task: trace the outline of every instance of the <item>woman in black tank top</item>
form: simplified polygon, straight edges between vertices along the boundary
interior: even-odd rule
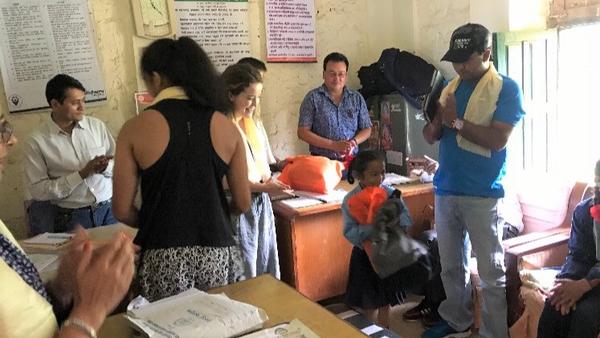
[[[124,223],[140,227],[134,242],[142,248],[137,278],[143,296],[153,301],[179,293],[193,287],[203,290],[237,281],[242,275],[241,254],[236,243],[229,215],[232,209],[242,211],[248,208],[250,196],[247,184],[244,145],[236,129],[220,111],[228,112],[229,104],[223,94],[223,88],[216,72],[205,53],[193,40],[183,37],[177,40],[165,39],[157,40],[145,49],[141,61],[142,71],[147,88],[155,98],[152,106],[125,124],[118,138],[114,175],[114,193],[113,200],[116,217]],[[225,175],[229,181],[233,198],[231,207],[226,200],[222,182]],[[133,204],[139,180],[141,184],[142,207],[138,210]]]

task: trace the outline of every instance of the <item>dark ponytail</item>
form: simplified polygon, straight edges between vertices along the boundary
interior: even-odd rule
[[[347,170],[347,179],[348,183],[353,184],[355,180],[352,173],[355,171],[361,174],[366,170],[369,163],[373,161],[383,161],[383,157],[379,152],[371,150],[366,150],[358,153],[356,157],[352,160]]]
[[[224,112],[230,112],[231,104],[227,97],[221,80],[211,61],[203,50],[195,41],[188,37],[181,37],[177,40],[169,39],[160,39],[155,41],[145,49],[141,58],[141,71],[148,76],[155,72],[166,78],[174,86],[179,86],[183,88],[186,94],[195,106],[207,107]]]

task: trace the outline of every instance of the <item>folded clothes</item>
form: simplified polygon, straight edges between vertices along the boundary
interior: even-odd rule
[[[386,173],[384,179],[382,183],[384,185],[393,185],[410,183],[416,181],[414,180],[416,179],[403,176],[393,173]]]
[[[435,174],[433,173],[430,174],[424,171],[423,172],[420,176],[419,179],[421,183],[428,183],[432,182]]]

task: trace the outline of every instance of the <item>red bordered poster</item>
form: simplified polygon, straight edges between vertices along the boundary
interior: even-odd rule
[[[134,92],[134,96],[136,107],[136,114],[139,114],[138,115],[143,111],[150,106],[154,99],[154,98],[149,92],[145,91]]]
[[[317,62],[316,55],[315,12],[314,0],[265,0],[265,12],[267,47],[267,62]]]

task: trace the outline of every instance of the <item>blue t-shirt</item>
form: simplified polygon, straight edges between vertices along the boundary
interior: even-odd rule
[[[330,95],[325,85],[323,85],[310,91],[305,97],[300,108],[299,120],[298,127],[308,127],[314,133],[322,137],[335,141],[348,140],[352,139],[361,130],[372,126],[368,113],[366,104],[361,94],[344,86],[341,103],[336,105]],[[336,160],[341,160],[341,155],[333,151],[311,145],[310,144],[309,149],[311,153],[327,157]],[[355,147],[354,154],[359,150]]]
[[[456,133],[454,129],[443,127],[439,148],[439,168],[434,178],[434,186],[437,195],[459,195],[485,197],[500,198],[504,197],[504,190],[500,181],[504,175],[507,150],[506,147],[499,151],[491,150],[491,157],[489,158],[470,152],[458,147],[456,137]],[[496,108],[492,120],[509,124],[515,126],[521,119],[525,113],[522,106],[522,94],[517,82],[501,74],[503,81]],[[458,118],[463,118],[468,101],[476,86],[477,82],[461,81],[455,92]]]

